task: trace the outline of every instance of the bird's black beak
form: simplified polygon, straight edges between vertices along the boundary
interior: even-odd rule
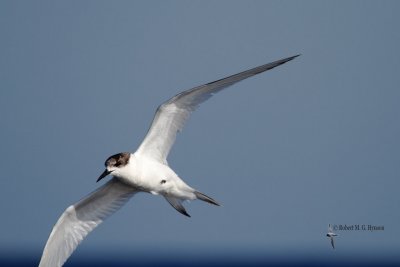
[[[96,182],[98,182],[105,177],[111,173],[111,171],[109,171],[106,169],[100,176],[97,180]]]

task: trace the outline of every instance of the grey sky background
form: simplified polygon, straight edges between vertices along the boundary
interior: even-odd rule
[[[186,204],[190,219],[178,214],[163,198],[140,194],[93,232],[78,248],[70,261],[75,261],[93,255],[112,257],[117,253],[130,257],[156,251],[160,258],[181,253],[185,255],[233,255],[240,258],[256,255],[262,257],[281,255],[286,257],[377,258],[395,254],[400,246],[399,211],[400,136],[399,114],[400,54],[399,1],[0,1],[0,8],[0,159],[2,172],[0,202],[2,213],[0,239],[0,256],[12,254],[40,256],[51,229],[65,208],[101,185],[94,182],[103,169],[103,163],[108,156],[123,151],[134,151],[143,139],[158,105],[180,91],[259,65],[300,53],[301,57],[278,68],[242,82],[216,95],[195,112],[178,138],[169,158],[170,164],[187,183],[221,202],[223,207],[216,207],[197,201]],[[325,235],[329,223],[339,225],[384,225],[385,231],[338,231],[337,250],[333,252]]]

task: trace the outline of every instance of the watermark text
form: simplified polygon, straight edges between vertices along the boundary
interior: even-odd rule
[[[335,231],[368,231],[372,232],[377,231],[383,231],[385,230],[383,225],[379,225],[363,224],[334,224],[332,228]]]

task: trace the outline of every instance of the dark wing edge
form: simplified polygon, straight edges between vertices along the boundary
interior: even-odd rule
[[[238,82],[250,77],[274,68],[294,59],[301,54],[282,59],[247,70],[218,80],[184,91],[176,95],[159,106],[149,129],[142,143],[137,150],[138,153],[146,155],[156,159],[163,163],[167,163],[166,159],[172,146],[175,141],[177,133],[182,130],[184,124],[194,110],[202,103],[210,98],[216,93]]]

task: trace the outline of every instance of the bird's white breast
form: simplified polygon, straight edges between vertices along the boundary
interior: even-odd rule
[[[158,193],[161,187],[161,180],[174,180],[177,178],[179,179],[175,173],[168,166],[149,158],[134,154],[131,154],[128,164],[122,168],[119,172],[118,178],[122,180],[123,182],[131,185],[141,190],[149,192],[154,192]]]

